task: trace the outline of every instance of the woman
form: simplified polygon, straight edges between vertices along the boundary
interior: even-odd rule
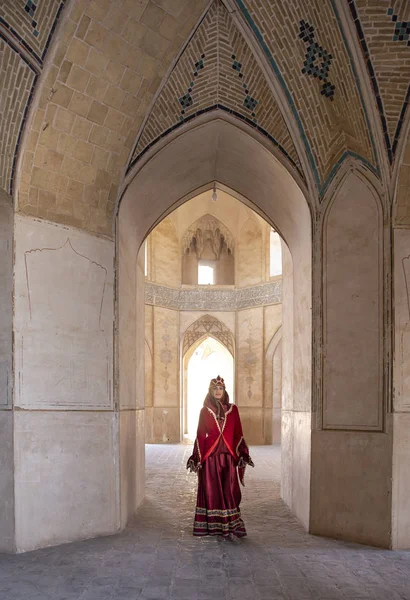
[[[244,486],[244,474],[246,465],[254,466],[244,439],[238,409],[234,404],[230,404],[223,379],[219,375],[210,381],[209,390],[200,413],[197,435],[192,456],[188,460],[186,468],[198,473],[198,487],[197,502],[193,532],[194,536],[218,535],[228,539],[247,536],[239,508],[241,493],[237,475]]]

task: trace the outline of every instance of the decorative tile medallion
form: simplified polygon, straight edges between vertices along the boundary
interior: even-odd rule
[[[314,27],[304,20],[300,20],[300,30],[299,37],[307,44],[304,65],[302,69],[302,73],[313,76],[323,82],[321,92],[321,94],[333,100],[335,87],[328,79],[329,71],[332,59],[332,55],[316,42],[315,37],[315,32]]]
[[[407,45],[410,46],[410,21],[400,21],[398,15],[394,14],[394,10],[391,6],[386,13],[391,17],[391,19],[394,24],[394,28],[393,41],[407,41]]]

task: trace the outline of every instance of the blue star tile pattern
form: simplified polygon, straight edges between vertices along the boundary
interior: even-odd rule
[[[256,124],[257,122],[256,116],[255,109],[258,103],[256,99],[250,96],[249,91],[247,88],[247,84],[243,81],[242,85],[245,95],[243,106],[251,113],[252,118],[252,122]],[[241,71],[242,69],[242,65],[237,59],[236,55],[233,53],[231,57],[233,61],[232,65],[232,69],[238,73],[238,78],[242,79],[244,75]]]
[[[258,101],[253,98],[249,95],[245,96],[244,105],[249,111],[254,112],[255,109],[257,104],[258,104]]]
[[[183,122],[186,109],[193,105],[193,99],[191,95],[195,84],[195,80],[191,80],[188,89],[186,93],[178,99],[178,101],[182,108],[181,109],[179,120]],[[205,54],[202,54],[200,59],[196,62],[194,66],[193,77],[197,77],[200,71],[205,68],[205,62],[204,64]]]
[[[407,46],[410,46],[410,21],[398,21],[398,15],[394,13],[392,6],[387,10],[387,14],[391,17],[392,22],[395,23],[393,38],[393,41],[407,41]]]
[[[24,9],[28,15],[32,18],[31,25],[33,28],[33,35],[38,38],[39,32],[37,28],[37,21],[33,18],[36,10],[37,9],[37,5],[31,0],[26,0],[25,6]]]
[[[322,82],[321,94],[333,101],[334,98],[335,87],[328,79],[329,72],[333,56],[315,41],[315,31],[313,26],[306,21],[301,20],[299,37],[306,43],[306,51],[304,65],[302,69],[302,73],[317,78]]]

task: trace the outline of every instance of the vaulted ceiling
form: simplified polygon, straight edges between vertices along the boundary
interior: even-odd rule
[[[161,138],[204,113],[220,109],[255,129],[320,201],[341,164],[349,156],[360,161],[387,185],[396,172],[400,174],[396,216],[401,225],[410,224],[409,200],[404,137],[408,120],[410,69],[410,3],[405,0],[311,0],[194,0],[58,0],[7,0],[0,5],[0,130],[1,134],[0,186],[14,196],[17,211],[111,236],[115,202],[125,173]]]

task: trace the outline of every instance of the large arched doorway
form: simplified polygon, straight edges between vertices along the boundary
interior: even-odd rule
[[[289,249],[284,255],[283,292],[284,302],[288,307],[283,316],[283,399],[282,416],[284,423],[282,496],[307,529],[309,521],[311,398],[311,258],[312,252],[310,211],[301,184],[285,168],[266,146],[266,140],[237,120],[216,111],[210,121],[208,116],[197,119],[196,125],[186,125],[164,143],[163,147],[148,152],[129,175],[118,213],[118,350],[119,406],[128,409],[121,412],[120,421],[130,419],[130,408],[141,414],[144,407],[143,378],[135,372],[134,364],[143,362],[143,325],[140,318],[140,307],[143,302],[143,259],[134,269],[138,250],[150,230],[172,210],[201,191],[213,187],[215,181],[222,187],[226,186],[234,196],[255,210],[279,232]],[[135,504],[123,505],[122,520],[123,524],[135,510]],[[136,488],[143,486],[141,474],[127,472],[136,478]],[[145,440],[137,438],[136,455]],[[124,459],[130,465],[130,452]],[[123,486],[128,485],[124,477]],[[121,443],[128,444],[125,438]]]

